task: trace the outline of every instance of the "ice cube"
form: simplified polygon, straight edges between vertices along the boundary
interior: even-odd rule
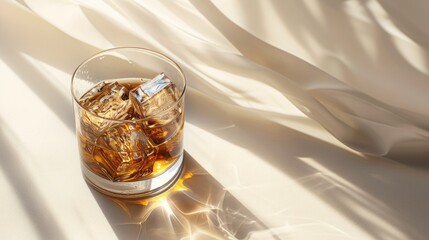
[[[105,82],[103,81],[93,87],[91,90],[84,94],[80,101],[81,106],[86,110],[80,110],[81,131],[85,136],[91,140],[95,140],[95,137],[104,129],[110,126],[114,122],[103,119],[105,118],[122,120],[125,119],[131,119],[134,110],[131,102],[129,99],[129,93],[128,89],[116,82]]]
[[[117,81],[113,82],[101,82],[98,84],[83,96],[80,101],[81,104],[84,108],[100,117],[112,119],[122,120],[128,118],[132,115],[132,105],[130,101],[128,96],[129,92],[127,88],[121,85]]]
[[[173,82],[163,73],[161,73],[151,80],[142,84],[136,88],[130,91],[131,100],[137,112],[143,117],[151,116],[156,114],[168,108],[174,104],[178,98],[179,94],[177,89]]]
[[[171,139],[178,131],[181,127],[183,122],[183,117],[181,105],[180,103],[176,103],[180,95],[178,90],[174,83],[163,73],[161,73],[151,80],[142,84],[130,91],[129,95],[135,111],[143,118],[145,118],[144,125],[144,130],[147,134],[152,145],[159,145]]]
[[[125,124],[120,124],[110,128],[101,134],[97,140],[93,155],[96,160],[103,169],[108,178],[114,181],[130,181],[136,178],[148,175],[152,172],[154,161],[156,157],[156,148],[151,147],[140,125],[136,124],[127,123]]]

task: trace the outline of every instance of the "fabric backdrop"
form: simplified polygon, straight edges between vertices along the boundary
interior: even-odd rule
[[[70,89],[71,75],[80,63],[97,52],[111,47],[132,46],[154,49],[171,57],[184,69],[187,79],[185,141],[186,159],[197,163],[217,182],[222,191],[229,193],[270,230],[252,233],[248,239],[268,239],[275,234],[281,239],[353,239],[426,240],[429,233],[427,225],[429,190],[427,169],[401,164],[388,158],[419,166],[429,166],[429,65],[428,61],[429,35],[429,2],[424,0],[197,0],[189,1],[93,0],[0,0],[0,197],[0,239],[117,239],[122,232],[137,240],[141,222],[118,222],[124,219],[116,217],[117,209],[107,208],[85,183],[81,175]],[[191,232],[196,237],[207,229]]]
[[[318,122],[334,136],[348,146],[364,153],[384,155],[407,162],[423,162],[429,158],[429,101],[428,56],[429,30],[425,26],[428,21],[429,2],[419,0],[404,1],[396,0],[313,1],[276,0],[270,1],[128,1],[21,1],[21,7],[2,13],[2,27],[1,48],[4,55],[18,49],[24,54],[34,56],[51,64],[60,70],[70,72],[85,57],[102,49],[118,46],[139,46],[158,50],[170,56],[184,67],[190,88],[208,96],[217,102],[237,105],[255,110],[256,114],[293,116],[301,114],[289,104],[289,100],[303,113]],[[28,22],[32,22],[32,27],[23,32],[16,31],[27,27]],[[19,55],[7,54],[19,63]],[[226,74],[227,78],[218,79],[219,74]],[[73,60],[76,65],[65,64]]]
[[[77,65],[85,57],[102,49],[118,46],[139,46],[158,50],[170,56],[184,67],[191,88],[225,104],[233,104],[256,110],[256,114],[301,115],[289,104],[290,100],[300,111],[318,122],[340,141],[352,148],[365,153],[388,156],[403,161],[423,162],[429,158],[429,109],[428,48],[429,30],[425,26],[428,21],[429,3],[421,0],[403,1],[398,0],[332,1],[284,1],[280,0],[266,1],[138,1],[19,1],[22,7],[2,13],[2,52],[12,52],[17,49],[23,50],[23,54],[31,55],[51,63],[62,71],[70,72],[76,66],[64,63],[72,58]],[[29,21],[34,25],[23,33],[15,31],[26,27]],[[218,79],[220,73],[228,75],[228,79]],[[29,40],[34,44],[28,49]]]

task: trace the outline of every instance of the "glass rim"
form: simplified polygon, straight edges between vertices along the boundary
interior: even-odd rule
[[[185,94],[185,91],[187,87],[186,78],[184,73],[181,67],[173,60],[167,56],[159,52],[150,49],[139,47],[114,47],[116,48],[111,48],[100,51],[89,57],[82,62],[77,67],[74,71],[71,78],[71,92],[73,97],[73,101],[82,109],[88,113],[98,118],[105,120],[112,121],[120,123],[133,123],[147,120],[156,116],[162,115],[163,113],[167,112],[181,102]],[[182,78],[184,83],[183,88],[178,99],[172,105],[165,109],[153,115],[142,118],[134,119],[135,120],[127,119],[123,119],[125,120],[103,117],[90,111],[83,106],[82,105],[77,98],[74,91],[74,87],[75,77],[79,69],[83,66],[88,63],[92,60],[101,55],[108,52],[113,52],[117,50],[135,50],[140,51],[151,54],[164,60],[169,63],[178,70]]]

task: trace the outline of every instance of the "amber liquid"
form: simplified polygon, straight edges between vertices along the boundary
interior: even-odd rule
[[[172,96],[170,91],[164,89],[155,95],[143,106],[138,106],[140,110],[144,107],[150,107],[163,101],[174,98],[175,104],[153,117],[142,117],[136,109],[137,105],[132,106],[127,92],[137,87],[145,81],[140,79],[125,79],[110,81],[105,83],[117,82],[121,87],[120,95],[112,95],[113,104],[111,100],[107,108],[104,104],[106,96],[98,96],[99,92],[111,90],[106,87],[95,86],[82,96],[80,103],[85,109],[79,108],[78,139],[83,165],[92,172],[103,178],[116,182],[126,182],[143,180],[154,177],[162,173],[183,155],[183,134],[184,118],[183,99],[177,100],[177,96]],[[87,110],[87,106],[97,111],[102,109],[105,118]],[[109,120],[116,112],[120,112],[121,120]],[[174,91],[178,90],[173,85]]]

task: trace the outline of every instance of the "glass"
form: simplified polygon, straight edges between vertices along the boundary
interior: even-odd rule
[[[106,194],[123,197],[139,197],[153,194],[167,188],[178,178],[182,168],[183,162],[184,97],[186,86],[186,81],[183,73],[179,66],[169,58],[159,53],[144,48],[114,48],[99,53],[85,61],[77,68],[72,77],[72,90],[77,135],[83,175],[86,181],[98,190]]]

